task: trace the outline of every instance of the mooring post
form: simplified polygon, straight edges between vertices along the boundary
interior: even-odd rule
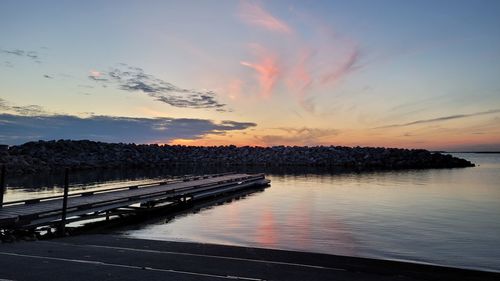
[[[63,237],[65,234],[65,228],[67,212],[67,202],[68,198],[69,182],[69,169],[65,167],[64,184],[64,189],[63,202],[61,220],[60,231],[60,233]]]
[[[0,208],[4,207],[3,206],[4,195],[6,182],[5,178],[6,176],[6,166],[4,165],[3,164],[1,169],[0,176]]]

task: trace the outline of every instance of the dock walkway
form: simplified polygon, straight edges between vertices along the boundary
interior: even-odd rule
[[[257,185],[265,185],[269,182],[263,174],[219,174],[184,178],[148,184],[128,186],[108,189],[73,193],[68,195],[66,214],[69,222],[104,216],[108,216],[122,212],[128,212],[143,209],[153,208],[160,204],[179,201],[184,202],[193,201],[207,197],[213,196]],[[0,229],[31,228],[58,223],[61,219],[63,212],[63,195],[35,199],[7,202],[0,209]]]

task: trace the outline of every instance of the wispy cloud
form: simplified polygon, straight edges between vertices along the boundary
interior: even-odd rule
[[[316,145],[325,143],[329,142],[326,138],[338,135],[341,131],[334,129],[310,128],[307,127],[297,128],[284,127],[286,128],[277,128],[277,130],[282,132],[279,134],[274,134],[270,135],[258,136],[257,139],[265,145],[271,146],[276,145]]]
[[[4,62],[0,64],[0,66],[6,67],[8,68],[12,68],[14,67],[12,63],[13,62],[8,61],[4,61]]]
[[[296,93],[298,97],[298,101],[301,106],[305,109],[310,112],[314,111],[314,105],[311,98],[308,98],[307,95],[313,85],[315,78],[311,72],[310,68],[311,60],[315,56],[316,52],[314,52],[309,49],[304,49],[299,52],[298,58],[296,63],[291,67],[289,75],[286,79],[286,83],[290,91]]]
[[[242,1],[240,5],[239,16],[242,21],[250,25],[257,26],[264,29],[275,32],[287,33],[289,34],[293,32],[291,28],[283,21],[277,18],[256,3],[247,1]]]
[[[275,17],[261,5],[255,2],[245,2],[240,3],[238,15],[245,23],[272,31],[278,31],[285,34],[293,33],[293,36],[280,37],[283,42],[267,44],[265,40],[250,44],[250,53],[256,58],[252,60],[246,59],[240,60],[240,65],[251,68],[255,71],[260,88],[259,92],[261,97],[270,98],[276,89],[281,89],[283,85],[289,94],[294,96],[300,106],[308,112],[314,112],[316,107],[314,93],[331,92],[338,83],[363,66],[361,61],[362,53],[358,44],[349,38],[337,32],[326,22],[290,8],[287,12],[292,16],[296,23],[301,23],[300,33],[293,30],[283,21]],[[243,90],[247,92],[254,91],[251,87],[252,83],[246,83],[247,87]]]
[[[103,72],[91,70],[88,78],[99,83],[111,83],[116,84],[119,89],[131,92],[142,92],[160,101],[175,107],[186,108],[205,108],[214,109],[218,111],[226,111],[226,105],[218,102],[216,93],[212,91],[206,91],[182,88],[165,81],[154,76],[146,73],[140,68],[122,64],[118,67],[114,68],[107,72]]]
[[[34,116],[49,115],[52,114],[41,107],[42,106],[36,105],[27,105],[23,106],[13,105],[11,104],[7,101],[1,98],[0,99],[0,112],[3,113],[9,113],[19,115]]]
[[[37,140],[66,139],[89,139],[98,141],[115,142],[153,143],[157,142],[166,143],[175,139],[198,139],[208,135],[223,135],[231,131],[241,131],[256,126],[254,122],[240,122],[228,120],[217,122],[207,119],[185,118],[171,118],[167,117],[155,118],[120,117],[112,116],[95,116],[81,117],[73,115],[49,113],[39,106],[34,105],[26,106],[14,106],[0,98],[0,143],[7,144],[17,144]]]
[[[277,57],[269,51],[257,44],[252,44],[250,48],[251,48],[254,54],[257,58],[256,62],[241,61],[240,64],[244,66],[248,67],[256,71],[260,87],[260,95],[264,97],[270,97],[271,95],[280,73],[280,68]]]
[[[314,98],[311,94],[316,90],[326,88],[330,89],[343,79],[360,68],[359,63],[361,55],[358,46],[350,42],[345,42],[341,40],[337,40],[336,44],[321,46],[308,46],[305,44],[299,48],[291,47],[289,51],[292,55],[285,56],[276,50],[269,49],[260,44],[253,43],[248,46],[251,53],[255,58],[253,61],[247,60],[240,61],[240,65],[254,69],[260,88],[260,96],[267,98],[271,97],[276,87],[281,84],[287,87],[288,93],[295,95],[298,102],[306,111],[313,112],[315,107]]]
[[[11,50],[1,50],[5,53],[18,56],[24,56],[26,52],[24,50],[18,49],[15,49]]]
[[[80,87],[78,88],[83,88],[90,89],[94,88],[94,86],[88,85],[84,85],[80,84],[76,86]]]
[[[105,82],[109,81],[109,79],[103,76],[106,75],[98,71],[94,70],[90,70],[89,73],[88,78],[94,81],[101,82]]]
[[[492,114],[496,113],[500,113],[500,109],[495,109],[491,110],[479,112],[467,114],[462,114],[452,115],[435,118],[418,120],[406,123],[398,124],[393,124],[384,126],[376,127],[373,129],[391,128],[398,127],[402,127],[415,125],[422,124],[432,123],[451,120],[478,116]]]
[[[297,61],[291,68],[287,81],[289,88],[296,89],[302,96],[306,92],[307,88],[309,88],[313,82],[313,78],[308,65],[315,53],[309,50],[300,50]]]
[[[35,62],[40,63],[40,56],[38,52],[36,51],[31,51],[19,49],[12,49],[10,50],[0,49],[0,52],[9,55],[19,57],[24,57],[32,60]]]
[[[321,82],[324,84],[327,83],[336,82],[348,74],[352,71],[356,69],[357,65],[356,64],[359,60],[360,52],[357,46],[354,46],[349,52],[343,59],[343,61],[337,66],[335,66],[322,76]]]

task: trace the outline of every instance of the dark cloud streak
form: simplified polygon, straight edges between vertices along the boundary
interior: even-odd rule
[[[9,144],[20,144],[28,141],[60,139],[71,139],[75,140],[86,139],[109,142],[126,142],[143,143],[168,142],[174,139],[197,139],[209,134],[215,134],[222,135],[229,131],[243,130],[257,125],[253,123],[229,121],[218,123],[206,119],[168,118],[139,118],[104,116],[92,116],[85,118],[69,115],[58,115],[30,116],[7,114],[0,114],[0,143]]]
[[[142,92],[159,101],[175,107],[186,108],[205,108],[214,109],[218,111],[226,111],[226,105],[217,101],[216,93],[209,91],[195,90],[182,88],[151,75],[147,74],[139,67],[128,66],[124,64],[120,64],[120,68],[114,68],[105,74],[95,75],[89,75],[89,79],[94,81],[103,83],[112,82],[116,83],[118,88],[125,91],[134,92]]]
[[[20,49],[16,49],[8,50],[0,49],[0,53],[4,53],[6,54],[15,56],[20,57],[25,57],[30,59],[34,61],[34,62],[41,63],[39,53],[36,51],[29,51]]]
[[[500,109],[493,109],[495,110],[491,110],[479,112],[468,114],[462,114],[446,116],[430,119],[428,119],[418,120],[406,123],[400,124],[395,124],[377,127],[373,128],[376,129],[388,128],[401,127],[410,126],[414,125],[431,123],[445,121],[449,120],[466,118],[490,114],[499,113]]]
[[[147,118],[104,116],[92,115],[88,117],[81,117],[72,115],[51,113],[37,105],[19,106],[13,105],[0,98],[0,143],[12,145],[37,140],[68,139],[86,139],[109,142],[128,142],[141,143],[168,142],[174,139],[198,139],[210,134],[223,135],[230,131],[237,131],[256,126],[256,123],[226,120],[217,123],[211,120],[191,118],[171,118],[167,117],[157,118]]]
[[[105,82],[110,81],[106,78],[103,78],[95,76],[89,75],[88,78],[94,81],[101,82]]]
[[[0,98],[0,111],[3,113],[10,113],[29,116],[42,115],[48,115],[52,114],[46,111],[40,106],[36,105],[32,105],[22,106],[12,105],[6,101],[4,99]]]
[[[1,50],[5,53],[14,55],[19,56],[23,56],[25,55],[25,51],[23,50],[17,49],[13,49],[15,50]]]

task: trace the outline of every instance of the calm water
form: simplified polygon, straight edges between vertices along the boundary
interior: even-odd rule
[[[364,174],[320,175],[269,175],[273,185],[263,192],[256,193],[231,203],[204,209],[197,213],[179,217],[166,223],[160,222],[140,226],[136,229],[123,231],[124,235],[140,238],[164,240],[190,241],[284,249],[424,262],[462,267],[500,270],[500,155],[461,154],[457,155],[479,164],[477,168],[416,171],[384,172]]]
[[[414,171],[382,172],[358,174],[308,174],[298,175],[268,174],[273,184],[263,192],[257,192],[225,204],[204,208],[197,212],[185,214],[168,221],[160,220],[118,231],[123,235],[140,238],[163,240],[187,241],[273,248],[414,261],[463,267],[500,271],[500,176],[500,154],[455,154],[481,165],[475,168]],[[46,195],[60,192],[60,188],[40,186],[35,192],[28,189],[16,189],[13,183],[7,194],[7,200]],[[84,176],[74,189],[97,188],[123,184],[119,176],[108,176],[105,182],[86,183]],[[159,175],[149,175],[144,177],[126,177],[141,182],[157,179]]]

